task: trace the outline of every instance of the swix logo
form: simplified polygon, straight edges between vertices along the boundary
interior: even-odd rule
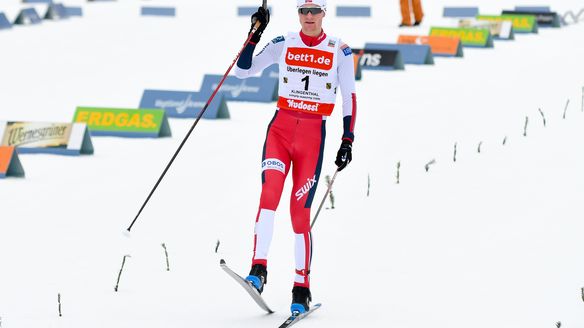
[[[313,186],[317,184],[316,176],[313,176],[313,178],[307,178],[307,181],[305,185],[301,187],[297,192],[296,190],[295,196],[298,198],[295,200],[299,201],[303,196],[307,194]]]
[[[289,47],[287,51],[285,59],[286,64],[293,66],[307,67],[312,68],[323,70],[330,70],[332,67],[334,54],[331,52],[324,51],[316,49],[305,48],[301,48]]]
[[[309,104],[302,101],[299,102],[292,99],[287,99],[288,107],[292,109],[299,109],[309,111],[317,112],[320,104],[319,103],[315,103]]]
[[[281,160],[274,158],[267,158],[269,159],[265,159],[262,163],[262,172],[266,170],[276,170],[281,172],[285,174],[285,165]]]

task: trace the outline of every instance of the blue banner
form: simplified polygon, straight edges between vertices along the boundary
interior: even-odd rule
[[[51,3],[48,7],[44,19],[56,20],[65,19],[69,18],[69,15],[64,5],[62,4]]]
[[[367,6],[337,6],[336,9],[336,15],[339,17],[371,17],[371,7]]]
[[[35,24],[39,24],[43,21],[42,20],[34,8],[28,8],[21,10],[14,23],[15,24],[28,25]]]
[[[269,102],[277,100],[277,91],[278,81],[279,80],[267,77],[252,77],[245,79],[240,79],[234,76],[228,76],[219,91],[224,94],[225,99],[231,101]],[[207,75],[204,76],[200,92],[209,97],[217,87],[223,76],[219,75]]]
[[[237,15],[240,16],[250,16],[252,15],[258,10],[259,6],[242,6],[237,8]],[[270,15],[273,15],[273,10],[271,6],[268,6],[268,10],[270,11]]]
[[[365,49],[382,50],[392,50],[399,51],[405,64],[412,64],[419,65],[434,64],[433,58],[430,46],[426,45],[404,44],[396,44],[374,43],[365,43]]]
[[[196,118],[210,97],[198,92],[172,91],[164,90],[144,90],[140,103],[139,108],[146,109],[164,109],[168,117],[179,118]],[[206,119],[229,118],[230,116],[225,100],[222,93],[218,93],[208,107],[202,117]]]
[[[163,16],[172,17],[176,16],[176,8],[172,7],[142,7],[141,10],[141,15],[144,16]]]
[[[276,64],[272,64],[272,65],[264,69],[261,75],[262,78],[270,78],[278,80],[279,78],[279,66],[276,62]]]
[[[0,12],[0,30],[3,29],[8,29],[12,28],[12,25],[5,15],[4,13]]]
[[[443,17],[459,18],[462,17],[472,17],[472,18],[476,17],[479,13],[479,8],[477,7],[445,7],[443,13]]]
[[[83,16],[83,11],[81,7],[72,7],[66,6],[65,8],[67,13],[70,17],[73,16],[79,16],[79,17]]]

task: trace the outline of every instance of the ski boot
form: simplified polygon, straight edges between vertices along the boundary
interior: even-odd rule
[[[263,292],[264,286],[267,282],[267,269],[264,265],[260,264],[257,264],[253,265],[249,275],[244,279],[251,283],[253,287],[257,289],[260,294]]]
[[[306,313],[309,309],[309,305],[312,300],[311,294],[309,288],[297,286],[294,286],[292,292],[292,299],[291,310],[292,314],[299,313]]]

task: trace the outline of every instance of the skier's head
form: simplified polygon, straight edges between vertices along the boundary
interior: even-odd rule
[[[300,23],[302,28],[302,32],[308,35],[312,36],[316,36],[320,34],[322,30],[322,21],[326,13],[326,0],[297,0],[297,6],[299,18]]]

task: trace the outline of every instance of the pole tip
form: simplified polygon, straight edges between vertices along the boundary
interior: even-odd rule
[[[123,235],[128,238],[131,238],[131,235],[130,230],[127,229],[123,231]]]

